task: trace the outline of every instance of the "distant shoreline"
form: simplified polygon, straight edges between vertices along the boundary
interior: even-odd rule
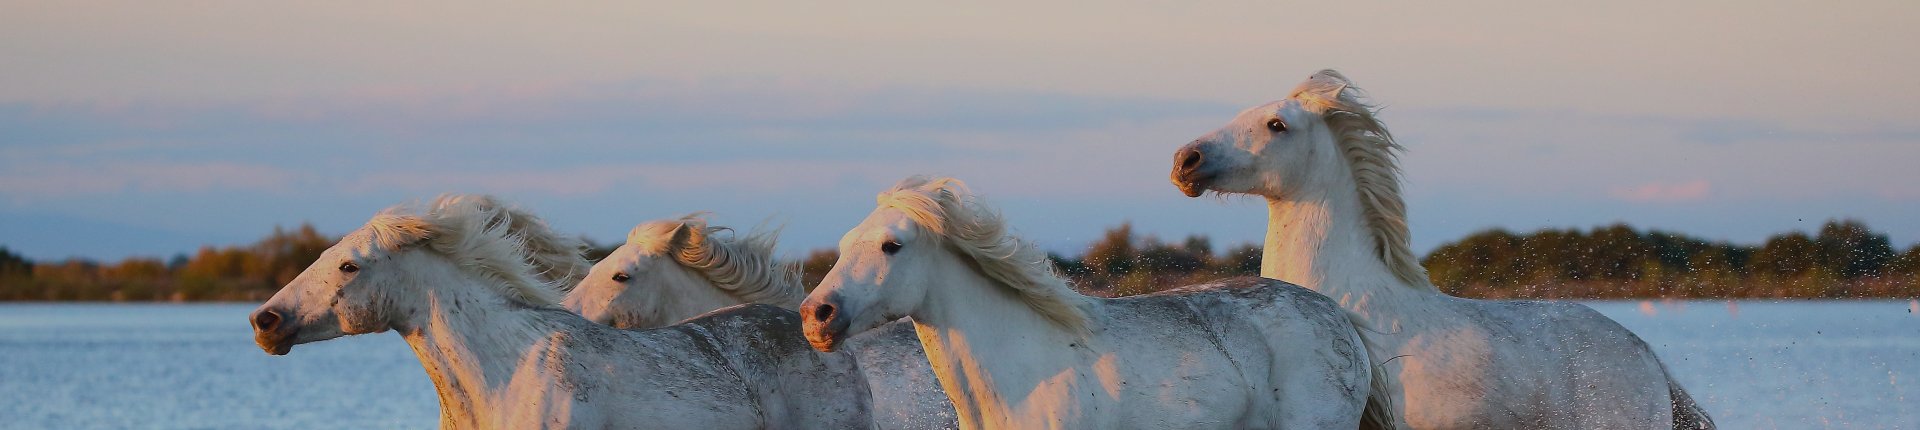
[[[1452,296],[1479,299],[1665,300],[1670,299],[1744,300],[1749,299],[1913,299],[1920,296],[1920,243],[1898,248],[1883,234],[1853,220],[1831,220],[1812,232],[1787,232],[1757,244],[1733,244],[1706,240],[1672,232],[1638,230],[1623,223],[1582,229],[1545,229],[1524,234],[1492,229],[1440,246],[1421,260],[1434,287]],[[210,302],[256,303],[265,300],[308,268],[336,239],[307,225],[292,229],[278,228],[257,243],[242,247],[204,248],[166,260],[138,258],[109,263],[80,260],[34,262],[0,247],[0,301],[135,303]],[[1264,256],[1260,244],[1233,244],[1220,253],[1207,236],[1190,236],[1173,241],[1134,232],[1129,222],[1109,229],[1077,255],[1048,254],[1057,272],[1083,293],[1102,297],[1129,296],[1228,277],[1260,275]],[[816,285],[838,261],[838,250],[822,247],[799,259],[804,285]],[[597,261],[619,245],[602,244],[585,250],[585,258]]]
[[[1646,302],[1727,302],[1731,301],[1746,302],[1920,302],[1920,298],[1882,297],[1848,298],[1764,298],[1601,298],[1589,299],[1575,298],[1529,299],[1524,300],[1595,302],[1623,303]],[[10,300],[0,302],[0,306],[13,305],[57,305],[64,304],[87,305],[257,305],[264,302],[215,300],[205,301],[112,301],[90,300],[54,301],[40,300]]]

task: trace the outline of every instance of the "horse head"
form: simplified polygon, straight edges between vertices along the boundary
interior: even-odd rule
[[[984,294],[1007,294],[1033,312],[1071,332],[1084,332],[1088,321],[1079,295],[1071,290],[1039,248],[1008,233],[1006,223],[996,211],[975,199],[962,181],[949,178],[933,179],[915,176],[902,181],[889,191],[879,194],[876,210],[840,240],[838,262],[800,308],[808,340],[818,349],[830,352],[840,341],[899,318],[919,315],[927,310],[932,286],[941,285],[944,292],[966,287],[968,278],[1003,290],[954,293],[946,297],[977,297]]]
[[[565,307],[595,322],[625,329],[666,326],[720,308],[749,302],[717,286],[700,271],[678,261],[683,249],[708,243],[709,230],[704,221],[693,214],[683,218],[642,223],[631,231],[626,242],[595,265],[586,277],[564,300]]]
[[[1394,170],[1396,144],[1374,118],[1371,107],[1361,103],[1362,92],[1338,72],[1324,69],[1296,87],[1287,98],[1244,110],[1226,125],[1193,140],[1176,151],[1171,176],[1172,183],[1187,196],[1196,197],[1206,192],[1253,194],[1274,198],[1310,198],[1337,190],[1342,183],[1351,183],[1358,169]]]
[[[838,245],[839,257],[831,270],[800,306],[805,334],[810,343],[820,351],[831,352],[846,339],[917,311],[932,281],[931,268],[961,263],[956,257],[944,249],[939,236],[930,234],[901,209],[884,205],[873,210],[865,220],[843,236]]]
[[[445,304],[471,300],[517,303],[528,306],[554,306],[562,291],[585,265],[580,241],[556,235],[534,216],[500,204],[488,196],[440,196],[426,212],[411,213],[397,207],[383,212],[320,254],[319,258],[249,316],[257,344],[269,354],[284,355],[295,345],[346,336],[415,327],[430,295]],[[491,287],[491,291],[438,290],[451,279]]]

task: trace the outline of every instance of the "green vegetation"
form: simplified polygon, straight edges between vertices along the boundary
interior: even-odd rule
[[[1714,242],[1668,232],[1642,232],[1621,224],[1583,231],[1550,229],[1523,234],[1491,229],[1439,247],[1422,261],[1436,285],[1453,295],[1484,298],[1740,298],[1763,297],[1824,298],[1920,298],[1920,244],[1900,252],[1885,236],[1856,221],[1830,221],[1812,234],[1793,232],[1776,235],[1756,247]],[[184,301],[213,300],[263,301],[317,258],[335,240],[305,225],[293,230],[278,229],[258,243],[237,247],[204,247],[191,256],[183,254],[170,259],[132,258],[108,265],[82,259],[34,263],[0,246],[0,300]],[[1189,236],[1175,243],[1137,234],[1125,223],[1110,229],[1079,256],[1049,255],[1058,270],[1083,291],[1104,296],[1132,295],[1224,277],[1258,274],[1262,250],[1255,244],[1237,245],[1218,255],[1207,237]],[[832,249],[813,250],[801,262],[808,287],[817,284],[838,257]],[[597,246],[588,255],[597,258],[611,251],[612,246]]]
[[[291,231],[278,228],[266,238],[250,246],[221,248],[204,247],[190,257],[183,254],[164,262],[154,258],[130,258],[117,263],[105,264],[84,260],[37,263],[27,261],[0,246],[0,300],[99,301],[138,301],[265,300],[309,265],[336,239],[319,234],[310,224]]]
[[[1920,245],[1897,253],[1886,235],[1874,232],[1858,221],[1828,221],[1814,235],[1792,232],[1773,236],[1758,247],[1707,241],[1671,232],[1642,232],[1620,224],[1582,231],[1548,229],[1521,236],[1500,229],[1478,233],[1436,249],[1422,261],[1435,285],[1452,294],[1471,297],[1510,298],[1622,298],[1637,297],[1709,298],[1730,297],[1821,298],[1920,297],[1916,269],[1920,267]]]

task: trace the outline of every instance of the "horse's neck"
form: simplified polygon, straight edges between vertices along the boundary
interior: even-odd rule
[[[1413,288],[1397,278],[1381,259],[1373,234],[1369,229],[1355,193],[1330,193],[1330,195],[1301,195],[1285,199],[1269,198],[1269,221],[1262,261],[1261,276],[1298,284],[1334,299],[1346,308],[1370,319],[1380,313],[1404,314],[1437,297],[1435,293]]]
[[[514,304],[469,277],[462,277],[457,281],[422,287],[423,297],[400,307],[412,309],[398,316],[396,327],[416,354],[436,387],[441,399],[443,423],[461,427],[472,424],[460,422],[489,412],[506,410],[510,405],[495,404],[510,383],[523,356],[551,330],[551,322],[542,320],[537,310]]]
[[[695,294],[712,297],[702,300],[712,303],[725,303],[709,310],[738,304],[753,303],[769,305],[797,311],[800,303],[805,299],[805,289],[799,285],[799,278],[782,276],[781,267],[763,268],[750,268],[742,267],[737,270],[757,270],[770,269],[768,284],[736,287],[753,291],[747,292],[731,290],[711,280],[697,270],[681,266],[687,275],[698,281],[697,286],[704,290]],[[763,294],[767,290],[786,292],[788,294]],[[767,264],[778,264],[770,261]]]
[[[800,285],[800,277],[797,273],[798,266],[784,266],[768,258],[759,262],[767,266],[754,266],[744,263],[736,263],[732,270],[755,273],[755,275],[740,276],[740,279],[749,285],[741,285],[730,288],[713,281],[699,270],[681,266],[687,275],[699,281],[699,285],[708,289],[700,294],[711,294],[720,296],[720,300],[728,302],[725,306],[747,303],[765,304],[795,311],[806,297],[805,289]],[[748,259],[736,261],[754,261]]]
[[[927,300],[912,317],[929,361],[961,414],[971,420],[987,417],[1010,417],[1020,404],[1046,400],[1025,398],[1075,365],[1079,358],[1074,345],[1084,346],[1085,336],[1068,330],[1035,311],[1013,291],[968,268],[958,268],[929,278],[951,280],[927,291]],[[1090,300],[1083,305],[1096,308],[1099,304]],[[1098,309],[1090,309],[1089,315],[1098,315]]]
[[[661,308],[664,316],[655,326],[668,326],[715,310],[748,302],[728,293],[717,286],[703,280],[676,291],[665,291],[656,298],[664,302]]]

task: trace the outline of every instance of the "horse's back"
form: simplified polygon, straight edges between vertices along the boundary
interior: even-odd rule
[[[701,327],[717,340],[732,345],[737,345],[744,351],[756,351],[771,355],[788,353],[796,350],[809,348],[801,334],[801,318],[795,311],[774,306],[761,304],[740,304],[711,311],[685,320],[682,325]]]
[[[774,428],[866,428],[871,426],[870,397],[865,378],[856,360],[847,352],[823,353],[813,350],[802,336],[800,316],[793,310],[763,304],[741,304],[720,309],[686,320],[681,326],[700,329],[710,336],[760,399],[769,424]]]
[[[1205,370],[1235,381],[1247,403],[1246,415],[1234,427],[1263,428],[1283,423],[1342,426],[1357,421],[1370,381],[1364,349],[1346,313],[1329,298],[1299,286],[1275,280],[1249,277],[1229,279],[1106,301],[1108,323],[1126,331],[1105,336],[1125,347],[1162,350],[1177,363],[1134,363],[1166,366],[1185,380],[1199,380],[1190,371]],[[1202,396],[1194,400],[1212,406],[1230,394],[1219,389],[1191,391]],[[1328,413],[1338,416],[1322,422],[1308,416]],[[1199,356],[1220,357],[1217,361],[1199,360]],[[1153,369],[1138,369],[1151,375]],[[1336,411],[1351,409],[1351,415]]]
[[[1459,299],[1455,302],[1469,318],[1477,319],[1491,348],[1490,371],[1501,372],[1506,383],[1524,383],[1530,386],[1496,388],[1515,391],[1504,398],[1522,400],[1531,398],[1535,404],[1558,405],[1537,410],[1538,420],[1521,419],[1528,424],[1549,428],[1625,427],[1670,426],[1671,406],[1668,378],[1653,351],[1642,339],[1615,321],[1580,303],[1552,301],[1498,301]],[[1514,368],[1552,369],[1546,372],[1510,372]]]
[[[521,407],[499,409],[494,424],[501,428],[572,428],[692,425],[710,428],[755,428],[762,422],[753,405],[739,401],[750,394],[745,382],[733,372],[707,341],[680,330],[665,328],[643,331],[626,331],[591,323],[570,313],[553,309],[555,328],[520,367],[509,388],[513,396],[507,402]]]
[[[1564,372],[1594,371],[1633,372],[1638,373],[1657,372],[1660,366],[1649,345],[1619,323],[1582,304],[1558,301],[1498,301],[1459,299],[1456,303],[1467,304],[1470,316],[1481,321],[1490,340],[1516,347],[1504,353],[1527,359],[1555,359],[1586,366],[1608,363],[1607,369],[1585,369],[1568,366]]]
[[[1165,300],[1178,300],[1190,303],[1213,319],[1248,319],[1296,329],[1310,329],[1321,332],[1346,333],[1351,327],[1351,323],[1337,303],[1321,294],[1297,285],[1277,280],[1255,277],[1238,277],[1168,289],[1153,293],[1119,299],[1115,302]]]

